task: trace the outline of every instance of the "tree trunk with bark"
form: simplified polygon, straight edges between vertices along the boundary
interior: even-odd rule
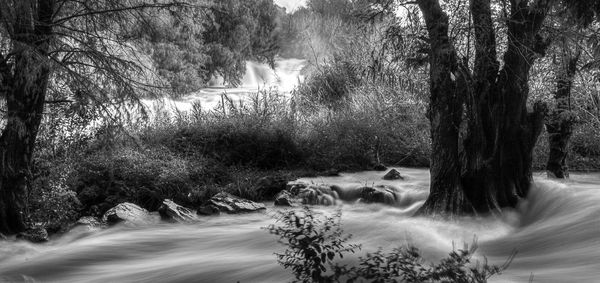
[[[14,59],[10,78],[2,80],[6,90],[6,124],[0,137],[0,233],[11,234],[26,230],[27,204],[26,194],[31,180],[31,165],[34,147],[39,127],[41,122],[47,86],[50,74],[50,69],[47,55],[52,35],[52,30],[51,26],[55,0],[21,1],[14,5],[15,15],[12,36]]]
[[[546,127],[548,135],[549,148],[550,150],[546,169],[549,177],[564,179],[570,177],[566,160],[568,153],[568,149],[569,141],[572,135],[575,120],[572,114],[570,102],[571,94],[571,90],[581,51],[577,50],[573,54],[568,45],[563,41],[562,51],[556,83],[556,91],[554,95],[555,107],[550,114],[546,123]]]
[[[532,151],[544,125],[545,105],[537,103],[530,112],[527,107],[529,90],[528,83],[530,69],[536,58],[543,55],[548,44],[538,33],[548,10],[548,6],[541,4],[531,8],[526,1],[511,1],[510,17],[507,21],[508,45],[503,57],[504,67],[500,70],[496,52],[496,39],[489,0],[471,0],[470,7],[475,28],[475,44],[476,54],[473,71],[458,59],[455,52],[446,52],[454,49],[448,39],[447,17],[442,10],[437,0],[419,0],[419,4],[427,25],[430,43],[430,76],[431,92],[430,117],[433,139],[430,195],[420,210],[420,214],[452,214],[497,212],[504,207],[514,207],[520,199],[526,196],[532,181]]]

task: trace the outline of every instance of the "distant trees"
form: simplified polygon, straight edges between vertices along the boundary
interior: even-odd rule
[[[245,73],[246,61],[250,60],[272,64],[279,49],[280,20],[284,15],[284,11],[278,9],[271,0],[225,0],[213,2],[208,6],[187,8],[186,15],[169,11],[153,11],[153,17],[135,21],[128,35],[132,37],[141,37],[140,45],[143,52],[149,54],[157,71],[170,85],[177,94],[185,94],[203,87],[213,76],[221,76],[226,82],[237,85]]]
[[[220,0],[212,9],[211,21],[208,22],[202,35],[206,46],[206,53],[209,59],[205,68],[209,75],[217,74],[222,76],[229,83],[238,84],[245,73],[245,61],[251,60],[268,63],[273,66],[275,56],[278,52],[279,21],[284,15],[284,11],[279,9],[274,5],[272,0]]]

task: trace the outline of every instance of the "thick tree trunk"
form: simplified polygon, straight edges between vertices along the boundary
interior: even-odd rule
[[[46,91],[50,73],[47,55],[51,38],[51,19],[54,9],[54,0],[39,0],[37,1],[25,1],[15,4],[16,20],[13,42],[14,64],[12,77],[6,99],[7,119],[6,125],[0,137],[0,233],[12,234],[22,231],[26,228],[26,221],[28,216],[26,195],[31,179],[31,164],[35,142],[42,117]]]
[[[461,194],[459,174],[460,170],[459,159],[459,130],[463,108],[461,87],[457,82],[457,76],[460,76],[455,49],[448,36],[448,18],[437,1],[431,0],[427,1],[420,1],[419,5],[423,11],[428,11],[424,15],[429,33],[431,50],[430,55],[430,103],[428,113],[431,125],[432,151],[430,166],[431,176],[431,194],[423,209],[427,212],[463,210],[469,201]]]
[[[456,67],[457,58],[454,52],[444,60],[440,60],[438,55],[448,48],[436,43],[447,38],[447,22],[437,0],[420,0],[419,4],[428,28],[430,40],[431,95],[432,159],[430,195],[420,210],[419,214],[451,214],[496,212],[505,207],[514,207],[520,199],[526,196],[532,181],[532,152],[543,126],[545,107],[541,104],[536,104],[531,114],[527,110],[529,72],[534,61],[547,46],[537,34],[544,19],[547,7],[528,8],[525,1],[511,1],[511,17],[508,21],[508,47],[504,57],[504,67],[500,71],[497,60],[494,28],[492,22],[490,0],[471,0],[471,8],[475,29],[476,56],[473,74]],[[440,78],[439,72],[456,78],[456,82],[450,83]],[[463,102],[467,106],[463,117],[463,108],[454,104]]]
[[[570,177],[566,160],[568,153],[568,146],[573,130],[574,117],[571,114],[570,99],[573,80],[575,75],[580,54],[579,50],[576,54],[571,54],[568,46],[563,46],[562,55],[556,83],[557,88],[554,97],[556,103],[555,107],[549,116],[546,126],[550,150],[546,169],[549,177],[564,179]]]

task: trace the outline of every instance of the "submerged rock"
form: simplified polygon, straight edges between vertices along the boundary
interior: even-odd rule
[[[383,177],[384,180],[396,180],[401,179],[399,180],[404,180],[404,178],[400,173],[400,172],[395,169],[391,169],[390,171],[386,173]]]
[[[257,203],[249,200],[243,199],[225,192],[221,192],[214,196],[208,201],[207,206],[213,206],[222,212],[233,214],[238,213],[253,212],[266,209],[265,205],[261,203]]]
[[[159,208],[158,211],[160,215],[163,220],[173,221],[177,222],[184,223],[194,222],[198,220],[195,213],[191,210],[185,207],[181,206],[169,199],[165,199],[162,204]]]
[[[150,213],[146,210],[134,204],[125,202],[127,203],[122,203],[108,210],[104,215],[102,219],[105,222],[109,224],[115,224],[121,222],[126,222],[131,224],[138,225],[147,224],[151,222],[151,218]]]
[[[373,187],[366,187],[360,188],[360,194],[361,198],[359,200],[360,202],[369,203],[379,203],[391,205],[397,203],[397,196],[392,188],[385,186],[377,186]]]
[[[49,239],[48,232],[42,227],[37,227],[33,228],[30,228],[25,231],[18,234],[16,235],[17,239],[21,239],[29,241],[33,243],[38,243],[47,242]]]

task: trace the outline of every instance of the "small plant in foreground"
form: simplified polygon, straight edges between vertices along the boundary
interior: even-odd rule
[[[337,257],[343,258],[343,254],[349,252],[354,253],[355,249],[360,249],[360,245],[346,244],[352,235],[344,235],[339,222],[341,218],[341,211],[337,211],[333,216],[326,216],[307,207],[300,211],[291,210],[279,212],[278,222],[282,222],[284,226],[269,225],[266,229],[272,234],[279,236],[279,242],[289,247],[282,253],[277,253],[278,263],[286,269],[290,268],[299,282],[333,282],[341,275],[337,274],[341,269],[332,262]]]
[[[372,253],[367,253],[365,257],[360,257],[356,266],[340,265],[334,261],[338,258],[343,258],[345,253],[354,253],[361,246],[356,244],[347,244],[352,235],[344,235],[340,224],[341,214],[339,210],[332,216],[328,216],[305,207],[301,210],[291,210],[278,212],[278,222],[284,224],[280,226],[273,224],[265,228],[272,234],[279,236],[279,242],[288,247],[283,253],[276,253],[280,265],[287,269],[292,269],[297,282],[405,282],[409,283],[424,282],[436,282],[481,283],[486,282],[491,277],[500,273],[508,268],[516,253],[512,254],[502,266],[488,265],[487,258],[483,263],[477,262],[472,265],[472,258],[477,248],[476,239],[470,247],[466,244],[463,249],[453,250],[449,255],[438,263],[427,263],[422,257],[418,248],[411,246],[397,248],[389,253],[384,253],[382,249]]]

